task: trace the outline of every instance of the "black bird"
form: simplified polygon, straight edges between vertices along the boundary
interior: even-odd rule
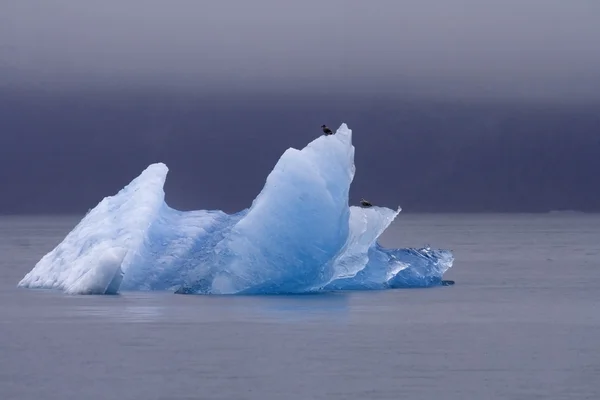
[[[321,127],[325,135],[331,135],[333,134],[332,130],[325,125],[322,125]]]
[[[372,205],[369,201],[362,199],[360,202],[361,206],[366,207],[372,207]]]

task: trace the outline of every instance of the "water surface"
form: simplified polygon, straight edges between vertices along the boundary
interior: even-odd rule
[[[382,238],[382,245],[400,247],[430,245],[454,250],[457,261],[445,278],[456,280],[456,286],[435,288],[293,296],[227,297],[182,296],[165,293],[124,293],[118,296],[67,296],[57,292],[20,289],[15,285],[47,251],[51,250],[78,221],[80,217],[0,217],[0,400],[107,399],[303,399],[600,399],[600,215],[576,214],[533,215],[401,215]]]

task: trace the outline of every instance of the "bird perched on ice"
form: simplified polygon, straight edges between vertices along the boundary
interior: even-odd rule
[[[331,135],[333,134],[332,130],[325,125],[322,125],[321,127],[325,135]]]
[[[372,204],[368,201],[364,199],[360,199],[362,200],[360,202],[361,206],[366,207],[372,207]]]

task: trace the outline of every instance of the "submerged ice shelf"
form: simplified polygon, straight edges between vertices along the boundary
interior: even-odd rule
[[[125,290],[158,290],[195,294],[278,294],[344,290],[359,290],[442,285],[443,274],[452,266],[453,256],[448,250],[422,249],[385,249],[377,243],[377,239],[401,211],[382,207],[362,208],[348,205],[348,193],[355,171],[352,132],[344,123],[334,135],[318,137],[301,150],[289,148],[281,157],[267,178],[265,186],[248,209],[231,215],[218,210],[180,211],[170,208],[164,201],[164,186],[168,169],[163,163],[152,164],[116,195],[105,198],[82,219],[57,247],[43,257],[19,283],[20,287],[58,289],[73,294],[113,294]]]

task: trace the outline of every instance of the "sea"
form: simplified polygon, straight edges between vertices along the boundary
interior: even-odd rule
[[[401,214],[379,241],[389,247],[431,246],[453,250],[456,260],[444,278],[456,281],[456,285],[431,288],[289,296],[199,296],[164,293],[125,293],[115,296],[70,296],[58,292],[17,288],[18,281],[73,228],[82,216],[0,216],[0,400],[102,400],[280,399],[285,400],[336,399],[440,399],[449,400],[600,399],[600,214],[566,213],[541,214]]]

